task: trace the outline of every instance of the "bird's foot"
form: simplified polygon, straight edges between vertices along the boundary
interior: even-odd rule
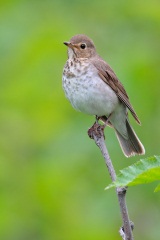
[[[97,123],[97,120],[90,129],[89,127],[88,134],[88,136],[92,139],[94,139],[94,135],[95,136],[99,138],[103,136],[105,140],[104,131],[105,126],[103,125],[99,125],[101,124]]]

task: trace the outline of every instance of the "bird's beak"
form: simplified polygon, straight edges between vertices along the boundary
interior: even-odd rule
[[[69,42],[62,42],[67,46],[68,46],[72,43]]]
[[[65,45],[70,48],[73,49],[77,46],[76,45],[71,43],[72,42],[64,42]]]

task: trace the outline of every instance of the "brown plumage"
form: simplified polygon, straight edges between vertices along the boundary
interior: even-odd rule
[[[141,124],[139,119],[132,106],[129,100],[129,98],[122,84],[118,79],[116,75],[110,67],[104,60],[99,57],[100,58],[93,58],[92,61],[93,65],[97,68],[99,76],[100,76],[102,80],[106,83],[113,89],[117,96],[126,106],[130,111],[133,116],[139,125],[140,124]]]

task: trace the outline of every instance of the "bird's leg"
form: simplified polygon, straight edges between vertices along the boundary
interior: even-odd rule
[[[112,113],[107,117],[100,117],[96,115],[95,118],[96,116],[96,120],[95,122],[91,128],[89,128],[88,133],[89,136],[92,140],[93,138],[93,132],[96,132],[96,134],[98,133],[99,135],[100,131],[102,133],[103,131],[103,135],[105,139],[104,132],[104,130],[107,125],[110,125],[111,127],[111,123],[109,121],[112,114]],[[100,125],[98,121],[101,120],[102,120],[104,124],[102,125]]]
[[[92,127],[90,129],[89,127],[88,134],[89,136],[92,140],[95,133],[97,136],[103,135],[104,139],[105,138],[104,133],[104,127],[105,129],[104,125],[100,125],[98,121],[99,121],[100,117],[99,118],[96,114],[96,120]]]
[[[95,118],[96,118],[96,122],[94,123],[99,124],[98,120],[99,122],[99,119],[101,118],[96,115]]]
[[[108,124],[109,126],[109,121],[112,114],[111,112],[109,115],[109,117],[108,115],[106,122],[105,120],[103,127],[104,125],[104,129]]]

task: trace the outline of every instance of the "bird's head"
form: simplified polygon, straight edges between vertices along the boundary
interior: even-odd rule
[[[78,35],[74,36],[69,40],[71,41],[67,42],[64,42],[64,43],[68,48],[68,57],[71,58],[83,58],[87,59],[95,56],[96,54],[96,50],[93,41],[85,35],[81,34]]]

